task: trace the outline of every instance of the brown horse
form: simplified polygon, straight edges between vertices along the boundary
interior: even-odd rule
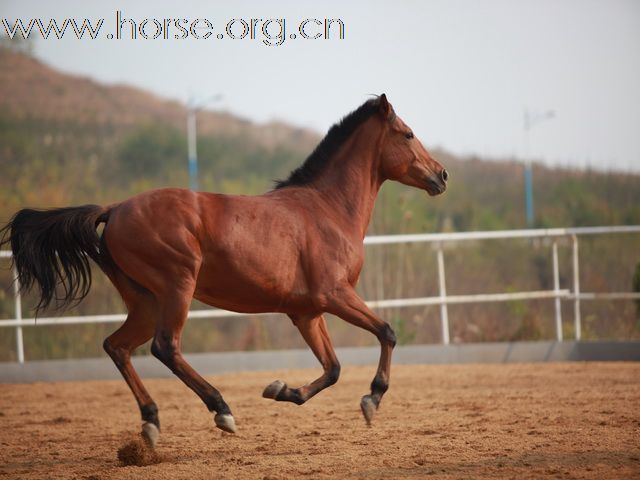
[[[49,210],[20,210],[3,230],[4,243],[10,242],[21,285],[28,290],[36,283],[41,291],[37,311],[47,307],[54,298],[59,308],[83,299],[91,285],[89,258],[93,259],[109,277],[125,302],[129,314],[123,325],[104,341],[104,348],[122,374],[139,404],[143,422],[143,434],[151,446],[155,445],[159,434],[158,410],[133,367],[129,357],[136,348],[152,338],[151,352],[203,400],[210,411],[215,412],[214,423],[225,432],[236,432],[234,419],[222,396],[186,362],[181,352],[181,335],[192,298],[220,308],[246,313],[281,312],[288,315],[320,362],[325,373],[308,385],[293,389],[280,380],[272,383],[262,392],[265,398],[301,404],[338,380],[340,369],[322,313],[331,313],[374,334],[382,344],[379,365],[371,386],[371,394],[363,396],[360,407],[369,424],[389,384],[391,356],[396,340],[392,328],[367,307],[354,289],[363,265],[363,241],[381,183],[388,179],[426,190],[432,196],[445,191],[448,174],[395,113],[384,94],[366,102],[333,127],[304,163],[272,191],[260,196],[232,196],[170,188],[149,191],[108,207],[91,205]],[[96,232],[100,223],[105,223],[102,235]]]

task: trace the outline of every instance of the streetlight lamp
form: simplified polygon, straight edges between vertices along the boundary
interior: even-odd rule
[[[524,114],[523,130],[524,132],[524,153],[525,163],[524,172],[525,194],[525,200],[526,218],[528,227],[532,227],[534,219],[533,184],[532,163],[529,152],[529,133],[532,127],[546,120],[555,118],[555,110],[550,110],[540,113],[532,113],[525,107]]]
[[[190,189],[194,191],[198,190],[198,176],[197,153],[197,113],[206,103],[210,103],[221,100],[223,97],[220,93],[207,99],[198,102],[193,96],[190,96],[187,105],[187,126],[188,148],[188,161],[189,183]]]

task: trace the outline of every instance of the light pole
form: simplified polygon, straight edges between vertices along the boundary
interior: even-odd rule
[[[532,127],[544,121],[555,117],[555,111],[551,110],[541,113],[531,113],[526,107],[524,110],[523,128],[524,134],[524,158],[525,162],[524,171],[525,197],[525,203],[527,226],[532,228],[534,219],[533,184],[532,162],[530,157],[529,146],[529,133]]]
[[[223,98],[221,94],[217,94],[203,101],[196,101],[191,95],[187,103],[187,122],[188,156],[188,161],[189,183],[190,189],[194,191],[198,190],[198,175],[197,152],[197,113],[205,104],[217,101]]]

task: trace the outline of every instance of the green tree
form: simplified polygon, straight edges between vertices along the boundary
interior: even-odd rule
[[[128,176],[134,179],[145,178],[166,178],[170,171],[182,168],[186,169],[187,162],[186,155],[186,140],[184,134],[175,128],[159,124],[151,124],[138,127],[124,139],[117,156],[119,174]]]

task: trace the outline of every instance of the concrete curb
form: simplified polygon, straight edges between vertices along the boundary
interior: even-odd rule
[[[557,342],[553,341],[515,342],[442,345],[422,345],[400,346],[395,349],[393,363],[398,364],[500,363],[527,362],[596,361],[640,361],[640,341]],[[0,363],[0,383],[19,383],[122,379],[111,359],[101,358],[39,361],[29,361],[23,364],[13,363]],[[268,370],[319,367],[318,362],[308,349],[295,350],[185,354],[187,361],[201,374],[208,375],[242,371]],[[342,365],[377,365],[380,347],[351,347],[337,349],[337,354]],[[134,366],[143,378],[168,378],[174,375],[154,357],[140,356],[133,359]]]

